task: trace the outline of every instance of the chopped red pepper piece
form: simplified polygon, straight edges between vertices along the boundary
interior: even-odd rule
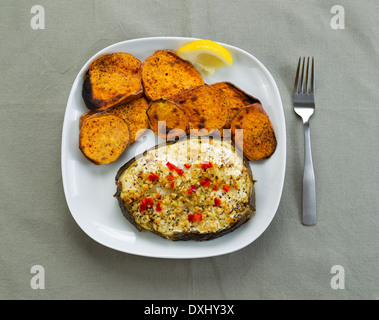
[[[221,201],[220,199],[216,198],[214,200],[214,205],[217,207],[220,205]]]
[[[149,173],[154,177],[154,178],[159,179],[160,176],[152,172]]]
[[[180,169],[171,163],[169,162],[167,162],[166,165],[171,171],[174,170],[180,175],[183,175],[184,174],[184,170]]]
[[[216,191],[218,190],[217,186],[213,186],[212,189]]]
[[[144,212],[147,208],[147,204],[141,204],[140,207],[139,212]]]
[[[171,188],[174,188],[175,186],[175,182],[171,182]]]
[[[225,185],[221,188],[226,192],[228,192],[230,189],[230,187],[226,185]]]
[[[189,190],[188,191],[189,194],[194,194],[192,193],[196,192],[196,186],[195,185],[191,185]]]
[[[202,221],[202,214],[198,213],[193,213],[195,214],[188,214],[188,220],[191,222],[197,222]]]
[[[213,164],[211,162],[207,161],[205,161],[205,162],[201,164],[201,168],[204,170],[206,170],[208,168],[212,168],[213,166]]]
[[[146,210],[147,206],[149,205],[151,208],[153,205],[153,199],[151,198],[145,198],[147,197],[143,198],[141,202],[142,202],[142,204],[140,207],[140,211],[141,213],[141,209]],[[142,206],[142,209],[141,207]]]
[[[172,175],[167,175],[167,179],[174,181],[173,180],[176,178]]]
[[[210,184],[210,180],[206,178],[207,179],[202,179],[200,182],[200,184],[204,187],[211,185]]]
[[[195,222],[200,221],[202,221],[202,214],[198,213],[194,213],[194,220]]]
[[[156,180],[154,179],[159,180],[159,175],[155,174],[152,172],[150,172],[150,176],[147,178],[151,181],[152,181]]]
[[[157,202],[156,209],[154,209],[158,212],[162,211],[162,209],[160,205],[160,202]]]
[[[185,167],[189,169],[191,166],[191,165],[187,163],[183,165],[185,166]]]
[[[157,199],[161,199],[161,195],[159,194],[157,194],[156,197]]]
[[[175,166],[169,162],[167,162],[166,165],[169,169],[170,170],[172,171],[172,169],[173,171]]]

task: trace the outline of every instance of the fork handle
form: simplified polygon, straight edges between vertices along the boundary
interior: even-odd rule
[[[315,182],[315,178],[312,159],[311,148],[310,132],[309,121],[304,122],[305,154],[304,164],[303,183],[303,212],[302,223],[305,225],[316,225],[316,203]]]

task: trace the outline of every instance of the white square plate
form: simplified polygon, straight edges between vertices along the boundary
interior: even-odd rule
[[[142,61],[159,49],[171,49],[175,51],[184,44],[197,39],[177,37],[159,37],[130,40],[114,44],[102,50],[89,59],[80,71],[73,84],[68,101],[63,125],[61,157],[63,185],[67,203],[73,218],[85,233],[96,241],[108,247],[127,253],[144,256],[166,258],[198,258],[216,256],[236,251],[250,244],[264,232],[275,216],[280,200],[284,181],[286,161],[286,137],[284,111],[277,85],[269,72],[260,61],[244,50],[221,43],[233,56],[233,66],[220,69],[209,79],[204,77],[205,82],[209,84],[221,81],[229,81],[260,100],[271,120],[276,134],[278,144],[275,152],[269,159],[250,163],[254,177],[258,181],[255,185],[256,191],[256,215],[245,224],[233,232],[213,240],[200,242],[194,241],[170,241],[146,231],[139,232],[124,218],[116,200],[113,196],[116,191],[115,176],[119,168],[131,158],[161,141],[150,131],[139,141],[130,146],[117,161],[107,165],[97,166],[85,159],[79,149],[79,117],[87,110],[82,98],[83,75],[92,60],[103,53],[124,52],[132,54]]]

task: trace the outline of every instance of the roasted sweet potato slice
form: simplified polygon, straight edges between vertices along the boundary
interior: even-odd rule
[[[127,103],[124,103],[120,105],[107,110],[107,112],[115,114],[122,118],[122,119],[128,123],[130,132],[131,139],[130,144],[134,143],[143,133],[147,129],[149,125],[148,118],[146,113],[149,106],[149,104],[145,97],[140,98]]]
[[[200,136],[209,134],[216,130],[221,130],[227,121],[229,114],[229,100],[226,94],[207,85],[203,85],[183,92],[169,98],[169,100],[179,104],[183,109],[187,115],[189,122],[189,129],[191,134]]]
[[[130,140],[130,136],[127,123],[119,117],[113,114],[99,113],[88,117],[82,124],[79,136],[79,147],[85,157],[95,164],[98,165],[110,163],[116,160],[124,151],[129,144]]]
[[[162,99],[151,102],[147,113],[151,129],[161,138],[167,140],[184,135],[187,131],[188,127],[188,119],[184,110],[180,106],[180,105],[174,102]]]
[[[140,60],[130,54],[122,52],[106,54],[100,56],[93,61],[90,65],[84,76],[82,95],[84,101],[88,109],[93,110],[104,110],[117,105],[121,103],[133,100],[143,95],[143,89],[141,77],[141,68],[142,64]]]
[[[148,118],[146,112],[148,108],[149,104],[145,97],[141,97],[143,98],[136,99],[130,102],[121,104],[117,106],[98,113],[91,111],[85,113],[81,115],[79,122],[79,129],[87,118],[95,114],[110,113],[114,114],[118,116],[124,120],[128,124],[130,133],[130,144],[134,143],[136,139],[138,139],[149,126]]]
[[[226,94],[229,98],[230,104],[230,111],[229,118],[227,122],[223,128],[230,129],[232,119],[239,110],[245,106],[256,103],[261,103],[258,99],[248,94],[238,87],[232,83],[224,81],[226,82],[220,82],[209,85],[216,90],[220,90]]]
[[[244,107],[237,112],[232,121],[231,126],[231,130],[236,146],[243,150],[244,155],[250,160],[254,161],[264,159],[270,157],[274,152],[277,146],[277,142],[274,130],[268,115],[264,110],[261,104],[257,103]],[[243,131],[235,131],[238,129],[243,129]]]
[[[89,117],[95,114],[97,112],[91,111],[89,111],[81,115],[80,119],[79,120],[79,130],[80,130],[85,120]]]
[[[154,54],[149,57],[143,62],[142,71],[142,80],[146,97],[151,100],[157,100],[162,98],[166,98],[188,89],[204,84],[203,79],[199,72],[194,68],[192,64],[178,57],[174,51],[170,50],[157,50]]]

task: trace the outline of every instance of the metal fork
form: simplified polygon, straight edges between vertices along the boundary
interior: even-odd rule
[[[315,182],[315,178],[312,159],[309,120],[315,110],[315,103],[314,96],[315,88],[314,65],[314,57],[311,58],[311,67],[310,64],[310,57],[302,59],[300,56],[296,74],[293,96],[294,111],[302,118],[304,127],[305,155],[304,163],[303,184],[302,223],[305,225],[316,225],[316,205]],[[307,61],[305,70],[305,60]],[[309,75],[310,71],[310,78],[308,81]]]

